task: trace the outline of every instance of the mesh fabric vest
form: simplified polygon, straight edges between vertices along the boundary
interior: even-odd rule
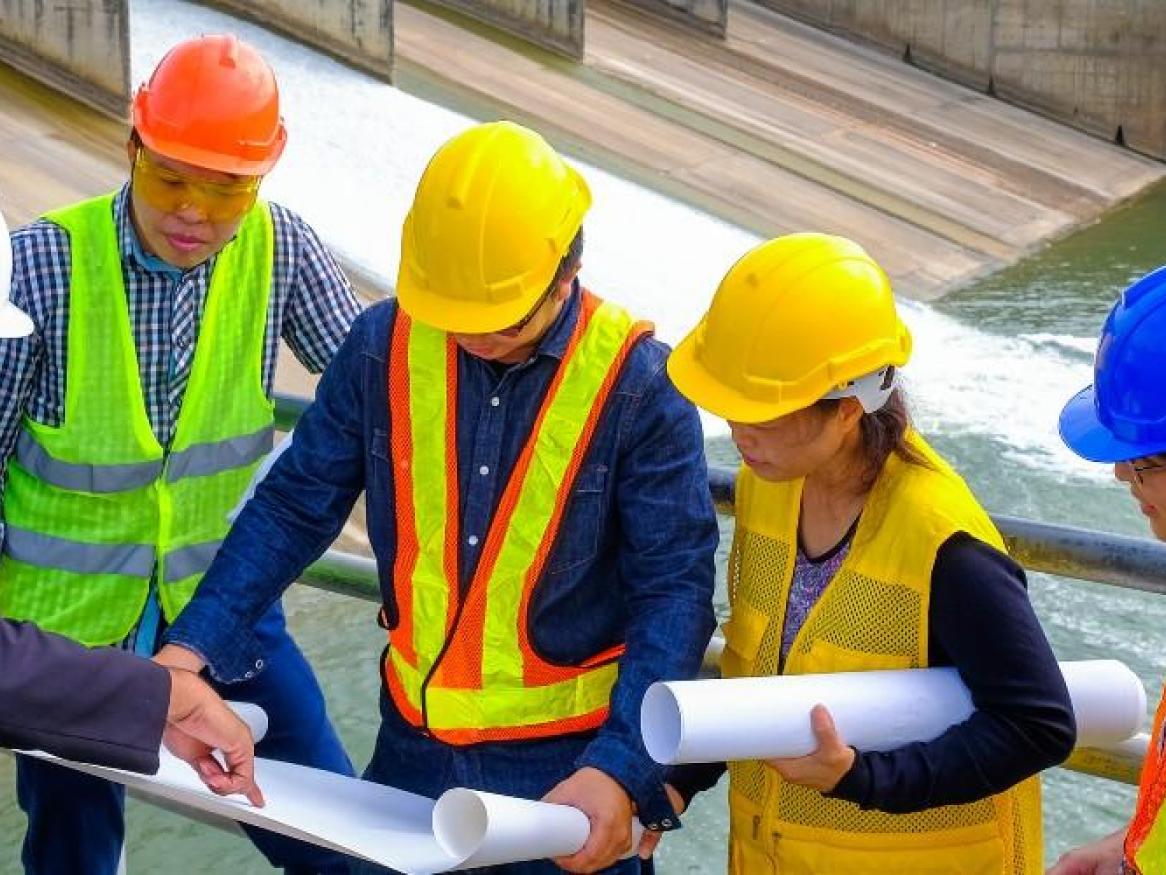
[[[7,527],[0,567],[0,616],[29,620],[88,645],[110,644],[123,639],[140,616],[154,575],[165,617],[172,621],[189,600],[228,530],[227,514],[241,496],[257,464],[271,447],[273,407],[264,390],[261,369],[273,264],[273,225],[267,205],[258,202],[246,215],[234,239],[218,254],[211,278],[188,383],[169,451],[159,445],[148,419],[131,328],[111,194],[46,214],[69,233],[71,256],[65,416],[59,428],[25,419],[10,465],[3,505]]]
[[[1003,551],[1002,538],[959,476],[918,435],[910,434],[910,445],[929,462],[927,466],[910,464],[892,454],[870,494],[847,557],[802,626],[779,673],[781,633],[794,566],[802,482],[768,483],[743,468],[737,486],[737,524],[728,573],[732,616],[725,629],[724,676],[821,673],[917,668],[928,665],[928,615],[932,567],[940,545],[961,530]],[[860,809],[857,805],[784,781],[775,770],[757,761],[730,765],[730,870],[733,875],[776,873],[860,873],[872,875],[951,873],[993,875],[1042,872],[1040,784],[1035,777],[999,795],[969,804],[944,806],[904,815]]]

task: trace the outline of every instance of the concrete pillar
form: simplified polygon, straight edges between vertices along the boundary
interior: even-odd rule
[[[875,42],[929,70],[1000,97],[1157,158],[1166,160],[1166,3],[1155,0],[849,0],[755,0],[764,5],[824,27]]]
[[[449,8],[506,31],[542,47],[577,59],[583,57],[585,0],[431,0],[437,5]]]
[[[629,4],[648,11],[667,15],[722,37],[725,33],[728,13],[728,0],[623,0]]]
[[[332,55],[385,81],[391,81],[393,57],[393,37],[392,0],[199,0],[205,4],[282,33],[293,39]]]
[[[41,0],[0,0],[0,60],[49,85],[118,118],[127,118],[130,83],[128,0],[69,0],[65,2],[45,2]]]

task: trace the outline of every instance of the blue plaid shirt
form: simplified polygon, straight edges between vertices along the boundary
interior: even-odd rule
[[[14,449],[24,415],[49,426],[60,426],[64,415],[69,289],[71,256],[68,232],[45,220],[39,220],[12,233],[14,264],[12,301],[31,316],[36,328],[31,336],[16,340],[0,340],[0,478]],[[216,257],[184,272],[144,252],[130,219],[127,183],[113,200],[126,292],[148,418],[159,442],[167,448],[171,443],[191,368],[199,326]],[[274,231],[274,264],[262,372],[267,394],[272,392],[279,342],[282,337],[302,364],[312,372],[322,372],[340,346],[361,307],[348,280],[313,230],[297,214],[271,203]]]

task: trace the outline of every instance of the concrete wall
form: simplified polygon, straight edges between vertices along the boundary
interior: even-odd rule
[[[199,0],[205,4],[285,34],[298,41],[319,49],[387,81],[391,79],[393,52],[392,0]]]
[[[582,58],[584,45],[584,24],[585,0],[430,0],[435,4],[449,8],[514,34],[543,47],[576,58]]]
[[[51,86],[118,118],[127,118],[130,86],[128,0],[69,0],[62,2],[47,0],[0,0],[0,60]]]
[[[1135,150],[1166,160],[1166,3],[1161,0],[757,0],[764,5],[823,26],[874,41],[901,55],[909,52],[912,63],[1112,140],[1119,138]]]
[[[728,9],[728,0],[623,0],[631,5],[653,12],[661,12],[714,33],[719,36],[723,36],[726,29]]]

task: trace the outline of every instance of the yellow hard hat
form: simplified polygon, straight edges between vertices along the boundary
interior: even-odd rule
[[[855,381],[891,365],[900,366],[908,360],[912,346],[909,331],[898,317],[889,279],[879,265],[857,244],[845,238],[807,232],[772,239],[748,252],[725,275],[704,318],[668,358],[668,371],[677,388],[696,404],[732,422],[762,423],[806,407]]]
[[[401,261],[396,290],[400,306],[414,319],[449,333],[485,333],[501,330],[523,319],[547,290],[592,201],[584,178],[564,161],[539,134],[509,121],[480,124],[452,138],[439,149],[424,171],[403,229]]]

